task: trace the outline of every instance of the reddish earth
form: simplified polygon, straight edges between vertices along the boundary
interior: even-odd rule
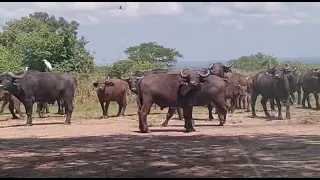
[[[166,109],[162,111],[152,109],[148,119],[148,123],[152,132],[148,134],[137,133],[138,125],[136,109],[128,110],[126,117],[112,117],[108,119],[101,119],[97,117],[92,119],[79,118],[75,116],[70,126],[62,125],[64,117],[51,114],[46,118],[40,119],[34,114],[34,125],[30,127],[23,126],[26,120],[12,120],[8,114],[0,116],[0,177],[320,177],[320,169],[320,111],[292,107],[292,120],[275,120],[269,121],[264,118],[249,118],[251,114],[238,109],[234,114],[228,114],[227,123],[223,127],[215,126],[218,122],[216,116],[214,122],[204,121],[208,117],[206,108],[197,107],[194,115],[196,132],[184,133],[183,121],[172,119],[167,127],[160,126],[165,116]],[[263,112],[259,111],[257,115],[264,116]]]

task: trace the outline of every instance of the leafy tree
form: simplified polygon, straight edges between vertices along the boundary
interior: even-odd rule
[[[82,35],[81,39],[77,37],[79,24],[75,21],[68,22],[67,20],[62,17],[56,18],[44,12],[35,12],[27,17],[23,17],[20,19],[7,22],[3,28],[3,32],[0,35],[0,44],[1,44],[7,47],[21,58],[24,66],[28,66],[32,69],[36,69],[42,71],[44,68],[44,64],[41,60],[46,59],[51,63],[56,70],[68,72],[90,73],[94,68],[94,62],[93,53],[89,52],[85,47],[88,42]]]
[[[10,71],[12,72],[21,71],[21,63],[20,59],[13,54],[4,46],[0,45],[0,72],[6,72]]]
[[[232,60],[229,61],[228,64],[234,63],[234,65],[233,67],[237,69],[241,69],[242,71],[253,72],[263,70],[269,68],[271,68],[279,64],[276,57],[269,55],[264,54],[260,52],[256,53],[258,54],[246,56],[241,56],[240,58]]]
[[[133,46],[129,47],[124,51],[126,55],[127,55],[129,60],[136,61],[147,61],[159,65],[157,66],[167,67],[171,67],[176,63],[178,58],[182,58],[183,56],[176,49],[172,48],[168,48],[161,45],[159,45],[155,42],[150,42],[148,43],[143,43],[137,46]]]

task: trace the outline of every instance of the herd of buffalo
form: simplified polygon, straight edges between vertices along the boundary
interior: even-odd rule
[[[231,72],[232,65],[226,66],[219,62],[210,64],[208,67],[200,70],[194,70],[186,69],[182,70],[162,69],[155,69],[151,71],[138,71],[133,75],[127,78],[119,79],[116,78],[100,81],[93,82],[93,86],[97,88],[97,94],[103,113],[103,118],[108,118],[108,108],[111,101],[117,102],[119,106],[117,116],[124,116],[127,104],[127,89],[129,88],[137,97],[136,101],[138,106],[139,129],[141,133],[145,133],[150,132],[147,123],[147,117],[153,104],[163,109],[168,107],[166,118],[162,125],[167,126],[168,122],[176,111],[180,119],[185,119],[185,128],[187,132],[195,131],[193,119],[193,106],[207,106],[209,114],[209,120],[213,119],[212,111],[214,106],[221,126],[226,122],[227,113],[232,112],[236,108],[242,108],[252,112],[252,116],[256,117],[255,105],[258,95],[262,96],[261,103],[266,116],[271,117],[267,109],[266,104],[269,100],[272,110],[275,110],[275,105],[277,105],[279,119],[283,119],[281,111],[283,104],[286,108],[286,118],[290,120],[290,106],[295,103],[295,93],[298,92],[298,104],[306,107],[305,103],[306,99],[308,103],[308,108],[311,108],[309,94],[313,92],[316,102],[316,108],[320,109],[317,92],[320,92],[320,69],[310,69],[306,70],[300,74],[296,72],[296,68],[286,65],[274,67],[249,76]],[[25,106],[27,117],[27,121],[26,125],[32,125],[32,120],[33,104],[37,102],[38,106],[37,111],[40,117],[43,116],[44,111],[49,112],[47,104],[58,103],[58,114],[66,114],[66,119],[65,124],[70,124],[74,106],[73,102],[77,85],[77,79],[71,74],[59,72],[41,72],[33,70],[27,70],[16,74],[11,72],[3,73],[0,77],[0,100],[4,101],[0,110],[0,114],[8,102],[9,108],[13,118],[18,118],[15,113],[18,113],[20,117],[24,117],[20,109],[20,102]],[[301,102],[301,93],[303,89],[303,96]]]

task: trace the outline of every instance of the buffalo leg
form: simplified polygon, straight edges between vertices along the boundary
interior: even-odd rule
[[[209,113],[209,119],[211,122],[214,118],[213,117],[212,110],[213,108],[211,103],[210,102],[207,106]]]
[[[127,108],[127,101],[125,96],[122,102],[122,109],[120,114],[121,116],[125,116],[126,106]]]
[[[245,109],[246,105],[245,107],[246,104],[245,101],[246,97],[244,96],[241,97],[243,108],[241,109]]]
[[[295,104],[295,99],[296,101],[295,96],[294,92],[293,91],[290,95],[290,96],[292,100],[292,104]]]
[[[64,123],[66,125],[70,125],[71,123],[71,119],[74,108],[73,102],[72,98],[65,98],[63,99],[66,111],[66,119]]]
[[[104,107],[104,102],[100,101],[101,108],[103,113],[103,118],[108,118],[106,116],[105,105]]]
[[[248,93],[246,97],[247,103],[247,108],[246,112],[250,112],[251,110],[250,111],[251,98],[251,94]]]
[[[263,107],[263,109],[267,118],[270,118],[271,116],[268,111],[267,108],[267,104],[266,106],[268,99],[269,98],[262,97],[261,102],[261,103]],[[272,99],[273,102],[275,100],[273,99]],[[271,102],[271,98],[270,101]]]
[[[183,112],[182,114],[181,108],[178,107],[176,110],[178,115],[178,119],[181,120],[183,120],[184,116],[183,118]]]
[[[12,115],[12,118],[15,119],[19,119],[16,115],[14,111],[14,102],[13,101],[9,101],[9,110]]]
[[[16,111],[16,113],[18,113],[21,118],[24,118],[24,116],[20,109],[20,102],[16,103],[18,104],[14,104],[14,107]]]
[[[317,92],[313,92],[315,98],[316,104],[316,109],[319,110],[320,108],[319,100],[319,96],[318,96]]]
[[[141,110],[138,110],[139,120],[139,124],[140,132],[143,133],[149,133],[151,132],[148,127],[147,122],[147,115],[149,114],[152,104],[153,104],[151,100],[147,100],[143,99],[143,104],[142,102]]]
[[[38,102],[37,110],[38,112],[39,118],[43,118],[44,110],[44,103],[40,102]]]
[[[252,117],[257,117],[255,110],[255,106],[258,95],[257,93],[253,92],[251,95],[251,101],[252,99],[251,103],[252,115]]]
[[[166,127],[167,126],[169,121],[173,115],[176,109],[177,108],[169,107],[166,117],[165,121],[161,124],[161,126]]]
[[[271,111],[275,111],[275,102],[273,98],[269,98],[270,105],[271,107]]]
[[[5,98],[2,104],[2,106],[0,112],[1,113],[3,113],[4,109],[8,102],[7,98],[6,100]]]
[[[216,103],[216,108],[218,113],[219,121],[219,123],[220,121],[219,126],[223,126],[226,121],[226,117],[228,109],[228,108],[225,101],[223,97],[218,97],[220,98],[216,98],[215,105]]]
[[[305,102],[308,98],[309,94],[309,92],[304,91],[302,101],[302,107],[306,108]],[[308,105],[309,107],[309,102]]]
[[[192,116],[193,106],[192,106],[187,105],[183,106],[183,114],[185,121],[185,126],[186,132],[188,132],[197,131],[194,128],[193,124],[192,120],[193,122]]]
[[[61,105],[61,101],[59,100],[57,100],[58,110],[57,114],[63,115],[61,114],[63,114],[63,111]]]
[[[301,105],[301,88],[297,91],[298,95],[298,100],[297,104],[300,105]]]
[[[282,120],[283,119],[282,112],[282,107],[281,103],[279,99],[276,99],[277,106],[278,110],[278,119]]]
[[[312,108],[310,101],[310,98],[309,93],[307,97],[308,108]]]
[[[32,124],[32,119],[33,107],[33,103],[35,103],[31,100],[25,100],[24,104],[26,113],[27,115],[27,119],[26,126],[31,126]]]

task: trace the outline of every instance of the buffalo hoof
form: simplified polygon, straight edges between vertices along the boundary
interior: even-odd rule
[[[71,122],[66,122],[68,121],[64,122],[64,125],[71,125]]]
[[[167,127],[168,125],[169,124],[162,123],[161,126],[163,127]]]
[[[258,116],[257,115],[253,115],[250,117],[254,118],[258,118]]]
[[[14,115],[12,119],[19,119],[19,117],[15,116]]]
[[[291,118],[290,114],[286,114],[286,119],[291,119]]]
[[[222,122],[220,122],[218,126],[223,126],[225,124]]]
[[[193,128],[186,128],[185,132],[188,133],[197,131]]]
[[[101,117],[104,119],[108,119],[110,117],[106,116]]]
[[[140,130],[140,133],[150,133],[152,132],[148,129],[146,130]]]
[[[252,111],[247,109],[245,112],[250,112]]]
[[[32,123],[26,123],[25,126],[32,126]]]
[[[279,120],[283,120],[283,117],[282,116],[278,116],[278,118]]]

